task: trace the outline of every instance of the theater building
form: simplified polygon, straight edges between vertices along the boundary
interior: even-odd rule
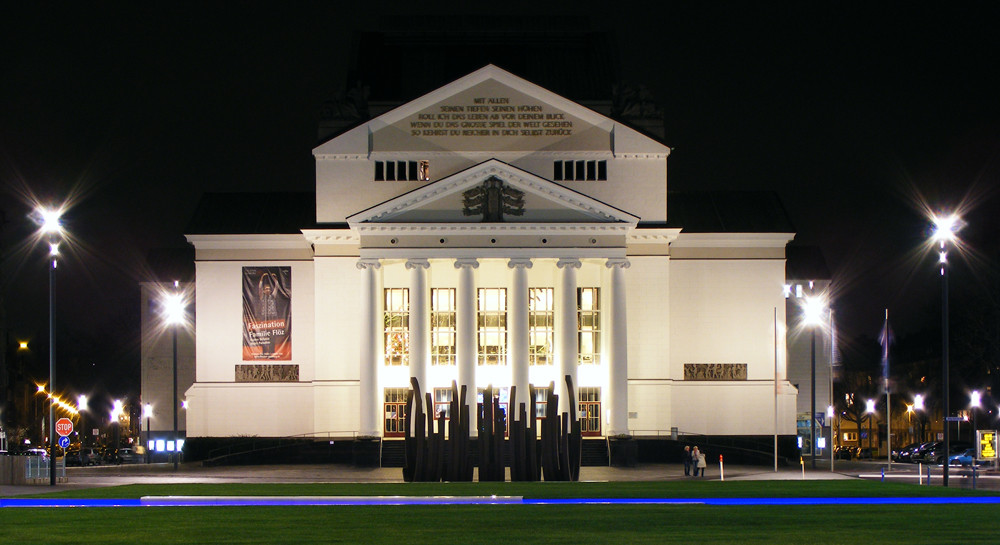
[[[452,382],[476,392],[489,385],[501,388],[501,404],[507,404],[512,385],[523,403],[531,383],[542,396],[551,385],[562,395],[567,374],[576,385],[583,433],[592,436],[669,436],[671,432],[723,436],[795,435],[796,391],[786,379],[785,314],[785,250],[794,233],[779,201],[770,192],[668,192],[668,147],[641,132],[491,65],[338,134],[315,148],[316,194],[213,195],[204,201],[187,236],[196,253],[196,377],[187,394],[187,437],[234,436],[344,438],[401,436],[403,428],[401,404],[414,376],[445,416]],[[213,222],[215,212],[245,209],[240,227]]]

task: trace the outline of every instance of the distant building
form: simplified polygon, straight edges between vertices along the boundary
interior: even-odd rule
[[[212,194],[203,199],[186,237],[196,250],[196,374],[187,395],[187,437],[294,436],[323,438],[394,437],[402,435],[401,407],[411,376],[443,407],[453,380],[474,392],[489,385],[502,388],[501,404],[514,386],[521,403],[530,385],[563,393],[563,375],[574,377],[584,433],[595,436],[658,437],[678,433],[718,437],[794,436],[797,392],[788,381],[786,350],[785,250],[795,233],[777,196],[764,192],[670,192],[667,186],[668,147],[646,134],[491,64],[356,125],[315,147],[316,193]]]

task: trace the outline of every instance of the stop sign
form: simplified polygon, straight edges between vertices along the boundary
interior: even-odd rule
[[[73,431],[74,427],[73,423],[70,419],[66,418],[60,418],[55,424],[55,430],[59,436],[66,436],[70,435]]]

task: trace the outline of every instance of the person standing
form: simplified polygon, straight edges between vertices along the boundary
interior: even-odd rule
[[[698,476],[697,463],[700,452],[698,447],[694,446],[690,454],[690,462],[694,470],[693,472],[693,476]]]
[[[699,451],[695,468],[695,476],[698,476],[700,470],[700,476],[704,478],[704,472],[707,467],[707,463],[705,453]]]
[[[692,461],[691,452],[690,446],[685,446],[683,454],[684,474],[686,476],[690,476],[691,472]]]

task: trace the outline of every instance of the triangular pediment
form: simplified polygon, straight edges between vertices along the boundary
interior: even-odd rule
[[[313,154],[320,155],[362,151],[349,148],[366,141],[367,153],[375,156],[403,152],[566,152],[612,152],[624,143],[634,153],[670,153],[667,147],[609,118],[495,66],[489,65],[382,115],[338,138],[316,148]]]
[[[499,221],[487,217],[487,222],[536,224],[553,223],[617,223],[635,225],[640,218],[602,202],[495,159],[491,159],[475,166],[355,214],[347,218],[349,224],[378,223],[436,224],[453,223],[484,223],[484,212],[469,203],[487,188],[503,187],[513,203]]]

